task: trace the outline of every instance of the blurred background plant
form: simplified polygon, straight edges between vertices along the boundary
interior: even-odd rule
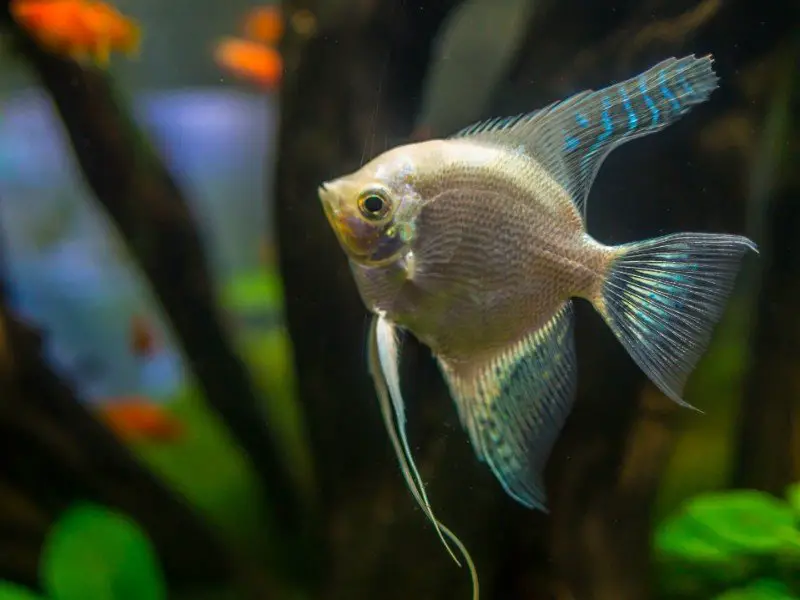
[[[446,134],[480,118],[517,113],[630,76],[667,56],[712,52],[722,83],[709,102],[666,131],[614,151],[596,180],[588,227],[603,242],[618,243],[678,230],[744,232],[759,243],[761,256],[747,263],[731,306],[689,388],[686,399],[707,414],[679,410],[650,385],[589,308],[578,306],[579,399],[546,473],[552,514],[529,512],[508,499],[474,457],[427,351],[411,343],[404,364],[412,443],[440,517],[451,525],[475,555],[485,599],[800,598],[798,487],[786,487],[800,479],[800,324],[795,308],[800,287],[798,140],[800,17],[792,3],[704,0],[621,2],[530,0],[288,0],[281,5],[252,2],[117,0],[113,6],[85,0],[1,0],[3,78],[0,82],[0,579],[0,599],[44,597],[58,599],[444,599],[468,597],[468,577],[452,565],[402,484],[383,429],[364,358],[365,312],[316,198],[316,186],[396,143]]]
[[[664,598],[796,598],[800,577],[800,487],[796,484],[788,489],[786,501],[756,490],[736,490],[703,494],[691,499],[673,516],[660,524],[654,535],[659,582],[658,588]]]

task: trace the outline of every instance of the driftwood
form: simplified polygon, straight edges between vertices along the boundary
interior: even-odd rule
[[[775,51],[774,69],[763,69],[753,72],[749,87],[766,91],[758,96],[761,100],[751,111],[766,110],[769,114],[762,131],[752,132],[750,142],[742,150],[746,157],[749,153],[754,166],[749,187],[757,203],[758,217],[751,227],[761,246],[760,293],[755,309],[750,373],[739,421],[740,426],[734,482],[737,486],[761,489],[782,497],[788,485],[800,480],[800,379],[797,375],[800,362],[800,323],[796,315],[796,298],[800,290],[800,258],[795,241],[800,227],[800,206],[797,201],[800,190],[800,180],[792,165],[793,157],[797,157],[800,134],[797,117],[800,97],[796,66],[800,60],[800,44],[796,38]]]

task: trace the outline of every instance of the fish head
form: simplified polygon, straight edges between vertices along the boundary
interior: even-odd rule
[[[406,151],[406,147],[400,147],[383,154],[353,173],[322,184],[318,191],[326,216],[340,243],[349,258],[360,265],[374,267],[392,263],[407,253],[413,240],[414,218],[421,206],[420,198],[415,185],[416,171],[413,153]]]

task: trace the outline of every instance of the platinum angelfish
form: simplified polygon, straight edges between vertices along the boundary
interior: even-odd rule
[[[463,546],[433,515],[407,443],[398,365],[400,356],[398,330],[407,330],[432,349],[478,458],[487,464],[509,495],[527,507],[545,510],[546,500],[542,477],[544,465],[574,402],[576,383],[572,298],[589,300],[634,360],[666,396],[683,405],[682,388],[705,350],[731,290],[743,255],[757,246],[744,236],[707,233],[679,233],[619,246],[602,245],[585,231],[585,209],[592,182],[606,155],[619,144],[661,130],[707,99],[717,85],[711,57],[667,59],[638,76],[598,91],[585,91],[529,114],[477,123],[448,138],[401,146],[387,151],[353,173],[321,185],[319,193],[327,218],[347,255],[363,302],[374,315],[369,358],[389,430],[408,485],[441,537],[457,544],[470,564],[478,596],[474,570]]]

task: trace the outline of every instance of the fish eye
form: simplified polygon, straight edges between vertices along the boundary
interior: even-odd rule
[[[390,203],[383,193],[383,192],[375,190],[371,190],[361,195],[359,199],[358,204],[360,210],[364,217],[370,220],[380,220],[386,216],[390,209]]]

